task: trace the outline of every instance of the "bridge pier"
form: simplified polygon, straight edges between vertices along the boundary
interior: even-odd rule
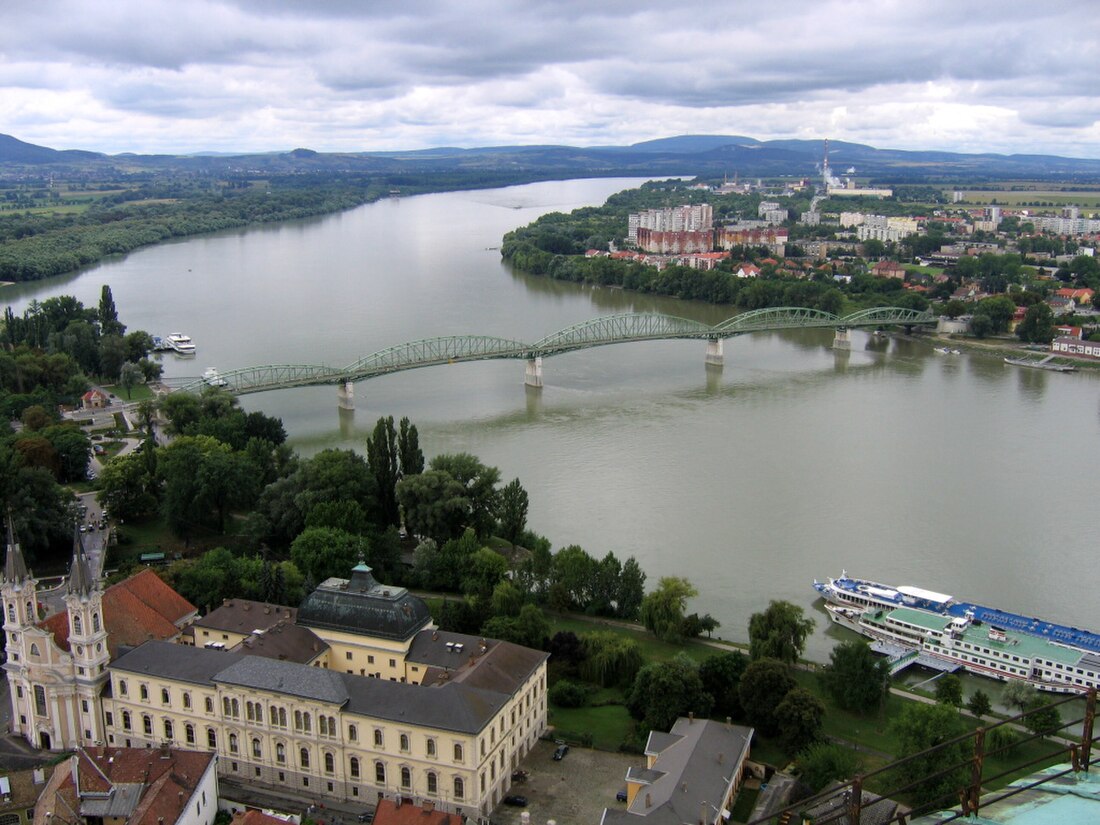
[[[529,387],[540,388],[543,386],[542,359],[541,356],[527,360],[524,384]]]
[[[724,362],[723,347],[723,343],[722,339],[708,339],[706,348],[705,361],[706,365],[722,366]]]
[[[337,392],[339,409],[354,410],[354,382],[350,381],[346,381],[338,385]]]
[[[851,350],[851,332],[850,328],[844,327],[836,327],[833,348],[837,350]]]

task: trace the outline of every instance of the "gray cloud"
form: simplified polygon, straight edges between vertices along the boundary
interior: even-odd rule
[[[442,143],[467,146],[516,142],[609,144],[698,131],[752,134],[758,137],[835,137],[887,146],[1064,152],[1069,148],[1100,156],[1100,130],[1094,98],[1100,45],[1088,13],[1071,0],[982,2],[881,0],[871,5],[844,0],[748,2],[621,0],[401,2],[257,0],[122,0],[95,4],[74,0],[17,1],[0,6],[0,119],[24,139],[53,145],[119,151],[259,150],[302,145],[335,150],[415,148]]]

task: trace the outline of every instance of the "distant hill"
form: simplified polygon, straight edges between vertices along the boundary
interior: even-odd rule
[[[503,146],[470,148],[440,147],[422,150],[379,152],[323,153],[302,147],[289,151],[243,154],[204,152],[183,156],[126,154],[113,156],[81,151],[61,151],[31,144],[0,134],[0,170],[55,165],[73,169],[88,167],[222,173],[235,170],[263,174],[313,173],[382,175],[459,173],[468,177],[506,173],[533,179],[623,175],[697,175],[714,179],[724,175],[812,177],[818,173],[824,153],[824,140],[761,140],[737,135],[683,135],[622,146],[577,147],[556,145]],[[1020,178],[1060,180],[1100,181],[1100,160],[1040,155],[965,154],[948,152],[883,149],[856,143],[829,141],[829,158],[838,174],[853,166],[859,176],[895,182],[990,180]]]
[[[98,153],[79,150],[70,150],[60,151],[24,142],[8,135],[0,134],[0,163],[30,164],[69,163],[84,160],[97,160],[105,156]]]

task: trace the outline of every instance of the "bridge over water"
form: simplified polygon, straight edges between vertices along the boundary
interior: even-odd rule
[[[343,368],[311,365],[269,365],[241,368],[218,374],[218,383],[228,392],[239,395],[289,388],[322,385],[337,385],[342,405],[350,405],[354,383],[396,372],[444,364],[499,359],[526,360],[526,385],[542,387],[542,359],[576,350],[639,341],[674,339],[705,339],[707,364],[723,364],[723,340],[758,331],[818,328],[835,328],[834,348],[849,349],[851,328],[894,326],[911,327],[936,324],[937,320],[931,313],[896,307],[874,307],[842,317],[820,310],[795,307],[765,308],[739,314],[713,326],[685,318],[653,313],[634,313],[604,316],[570,326],[532,343],[495,337],[471,335],[430,338],[395,345],[366,356]],[[212,382],[201,378],[184,384],[176,390],[197,392]]]

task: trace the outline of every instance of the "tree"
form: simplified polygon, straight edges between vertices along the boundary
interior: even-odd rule
[[[797,683],[790,674],[789,667],[786,663],[770,658],[761,658],[752,661],[741,676],[738,692],[741,705],[749,722],[765,736],[773,736],[780,732],[776,709],[788,692],[797,687]]]
[[[48,413],[43,406],[37,404],[26,407],[20,417],[23,428],[25,432],[35,432],[43,429],[54,423],[55,418]]]
[[[777,600],[771,602],[765,612],[752,614],[749,621],[750,655],[752,659],[765,658],[772,658],[792,664],[796,662],[804,649],[806,639],[815,625],[814,620],[805,618],[801,608],[789,602]]]
[[[374,477],[379,510],[384,524],[398,525],[400,518],[395,490],[400,477],[396,434],[393,416],[379,418],[366,444],[367,463]]]
[[[119,376],[119,383],[126,392],[128,400],[132,398],[132,388],[143,381],[144,377],[141,368],[136,364],[132,362],[127,362],[121,365]]]
[[[545,646],[550,628],[549,622],[537,606],[529,604],[524,606],[517,617],[495,616],[486,621],[481,628],[481,635],[533,648],[541,648]]]
[[[500,491],[498,512],[501,536],[510,542],[514,551],[516,545],[516,541],[525,529],[528,510],[528,495],[517,477]]]
[[[875,656],[867,643],[861,640],[850,640],[835,646],[830,653],[830,661],[821,671],[820,680],[839,707],[850,711],[865,712],[878,708],[886,698],[890,679],[889,666],[885,659]]]
[[[85,480],[90,458],[91,443],[87,434],[79,427],[68,422],[62,425],[51,426],[41,431],[41,435],[49,441],[58,456],[58,480],[63,483]]]
[[[713,701],[703,688],[696,664],[682,653],[667,661],[646,665],[638,671],[627,701],[627,707],[631,714],[650,730],[668,731],[678,718],[692,712],[700,716],[708,716]]]
[[[749,659],[739,651],[717,653],[707,657],[700,664],[699,671],[705,690],[713,697],[715,713],[737,718],[742,717],[744,712],[741,706],[738,692],[741,678],[749,663]]]
[[[582,634],[580,640],[582,647],[582,655],[580,659],[580,672],[584,680],[606,687],[631,685],[644,662],[640,647],[636,640],[611,631],[595,631]]]
[[[945,303],[940,314],[949,318],[956,318],[967,313],[968,307],[966,303],[958,299],[951,299]]]
[[[624,562],[619,579],[619,585],[616,596],[616,607],[618,617],[629,620],[636,620],[639,615],[641,604],[645,596],[645,586],[646,574],[632,555]]]
[[[317,527],[305,529],[293,542],[290,552],[291,560],[299,570],[316,582],[320,582],[331,577],[347,578],[365,552],[363,538],[334,528]]]
[[[1006,331],[1016,311],[1016,304],[1005,295],[998,295],[993,297],[982,300],[975,309],[975,317],[984,316],[990,320],[990,333],[999,334]]]
[[[105,335],[100,338],[98,359],[99,363],[98,373],[109,381],[118,380],[121,368],[127,360],[128,354],[128,349],[123,338],[118,335]]]
[[[431,470],[447,473],[462,486],[464,494],[468,502],[466,525],[474,529],[479,538],[486,539],[496,522],[497,491],[495,486],[499,483],[500,475],[498,468],[486,466],[475,457],[467,453],[437,455],[430,463]]]
[[[1026,682],[1015,680],[1007,684],[1001,694],[1001,700],[1004,705],[1022,712],[1039,696],[1037,690]]]
[[[157,508],[157,499],[153,492],[154,487],[153,478],[147,471],[143,456],[136,452],[116,457],[105,465],[99,477],[99,491],[96,499],[117,517],[127,520],[135,520],[154,514]]]
[[[411,424],[407,417],[403,417],[400,422],[397,442],[401,476],[405,477],[423,472],[425,463],[423,454],[418,444],[418,432],[416,426]]]
[[[460,534],[469,509],[470,503],[463,485],[446,472],[435,470],[429,470],[420,474],[404,478],[397,484],[396,495],[403,512],[407,528],[415,535],[431,537],[438,543],[442,543]]]
[[[687,600],[698,595],[698,590],[684,577],[663,577],[659,580],[657,589],[646,595],[640,607],[640,616],[643,623],[648,630],[663,640],[673,642],[679,641]]]
[[[509,580],[504,580],[497,583],[493,590],[491,600],[493,616],[513,617],[518,616],[524,602],[523,594]]]
[[[1044,302],[1040,302],[1031,305],[1027,310],[1024,318],[1017,327],[1016,333],[1022,342],[1047,343],[1054,339],[1055,327],[1053,312],[1049,305]]]
[[[957,708],[962,706],[963,697],[961,680],[956,676],[952,674],[948,674],[939,678],[936,684],[935,693],[936,702]]]
[[[955,708],[947,705],[911,703],[906,705],[891,726],[899,742],[898,759],[914,758],[900,765],[896,770],[899,784],[915,784],[911,792],[918,803],[939,802],[947,805],[954,801],[955,791],[966,782],[969,775],[969,767],[963,764],[969,757],[970,743],[965,739],[950,745],[945,744],[966,732],[966,726]],[[915,756],[934,747],[939,749],[925,755]],[[954,765],[962,765],[944,773],[944,769]]]
[[[811,744],[800,753],[796,761],[796,767],[800,779],[812,792],[817,793],[831,782],[837,780],[845,780],[862,771],[862,765],[856,752],[842,745],[819,741]]]
[[[1021,720],[1032,734],[1048,735],[1056,732],[1061,726],[1061,719],[1058,707],[1047,705],[1048,700],[1041,696],[1036,696],[1025,708],[1028,715]]]
[[[825,708],[821,701],[802,686],[789,690],[775,709],[775,717],[779,731],[780,741],[785,750],[790,753],[796,753],[820,738]]]
[[[111,290],[108,285],[103,285],[101,295],[97,316],[102,334],[107,335],[122,336],[125,332],[125,326],[119,322],[117,311]]]
[[[462,569],[461,583],[463,592],[468,596],[487,601],[491,599],[494,589],[505,578],[508,568],[507,561],[497,552],[487,547],[480,547],[474,552],[466,556]]]
[[[969,712],[976,717],[981,718],[991,713],[992,709],[992,704],[990,698],[986,693],[979,689],[972,694],[967,702],[966,706]]]
[[[586,609],[591,599],[593,585],[599,563],[578,545],[570,545],[553,555],[550,576],[552,603],[555,608],[563,610],[574,609]]]

